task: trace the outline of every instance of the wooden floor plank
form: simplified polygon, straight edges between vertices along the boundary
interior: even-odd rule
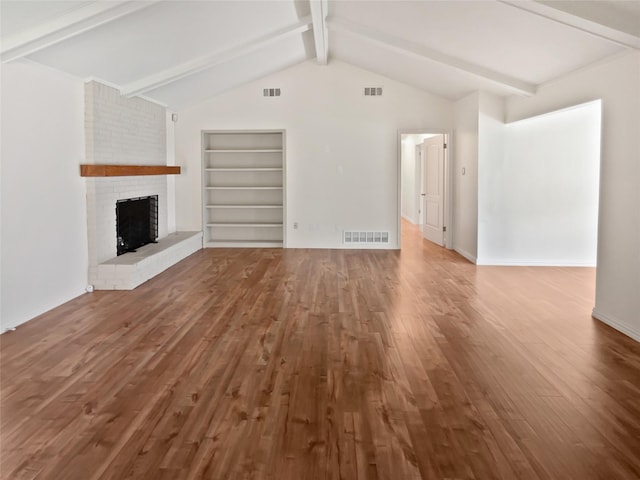
[[[211,249],[200,251],[131,292],[96,292],[82,296],[0,337],[0,479],[265,479],[282,480],[473,479],[640,479],[640,344],[589,317],[595,292],[593,268],[476,267],[455,253],[424,241],[416,227],[403,223],[403,250]]]

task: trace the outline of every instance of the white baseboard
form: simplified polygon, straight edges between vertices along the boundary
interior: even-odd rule
[[[592,311],[592,317],[608,325],[633,339],[640,342],[640,330],[637,329],[629,325],[625,322],[612,316],[603,313],[594,308]]]
[[[595,264],[588,262],[559,262],[556,260],[539,260],[535,261],[512,259],[491,259],[481,258],[477,263],[478,265],[493,266],[530,266],[553,267],[596,267]]]
[[[3,323],[0,318],[0,335],[14,330],[20,326],[59,306],[87,293],[84,288],[73,291],[70,295],[61,297],[55,301],[55,304],[49,305],[30,313],[28,318],[14,318],[10,320],[5,319]]]
[[[411,223],[415,225],[417,225],[417,222],[412,218],[406,215],[402,214],[402,218]]]
[[[474,264],[478,263],[477,262],[477,257],[469,253],[462,249],[453,247],[455,248],[452,249]]]

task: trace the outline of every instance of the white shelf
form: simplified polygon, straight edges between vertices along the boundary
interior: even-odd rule
[[[283,130],[262,131],[202,131],[203,190],[203,223],[205,227],[204,245],[210,247],[282,247],[284,243],[285,164],[284,157],[285,143]]]
[[[239,239],[237,240],[211,240],[203,245],[206,248],[258,248],[280,248],[284,245],[282,241],[273,241],[251,240],[245,240]]]
[[[276,205],[264,205],[266,204],[258,205],[236,205],[214,204],[206,205],[205,204],[205,208],[216,209],[280,209],[284,206],[280,204]]]
[[[204,151],[207,153],[281,153],[284,151],[281,149],[205,149]]]
[[[284,170],[281,168],[255,168],[251,167],[243,168],[245,167],[237,168],[226,168],[214,167],[212,168],[205,168],[205,171],[224,172],[281,172]]]
[[[283,187],[279,186],[222,186],[210,186],[204,188],[207,190],[282,190]]]
[[[228,228],[237,227],[257,227],[261,228],[270,227],[281,227],[284,225],[281,223],[235,223],[228,222],[224,223],[209,223],[205,226],[210,227],[230,227]]]

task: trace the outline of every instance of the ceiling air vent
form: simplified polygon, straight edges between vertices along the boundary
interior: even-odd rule
[[[264,88],[263,91],[263,96],[266,97],[279,97],[281,94],[281,89],[279,88]]]
[[[364,95],[367,96],[382,96],[383,91],[383,87],[365,87],[364,90]]]

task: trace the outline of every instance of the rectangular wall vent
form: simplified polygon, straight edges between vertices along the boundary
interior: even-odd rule
[[[343,240],[345,244],[389,244],[389,232],[359,231],[344,231]]]
[[[281,89],[279,88],[264,88],[263,91],[263,96],[268,97],[274,97],[278,96],[278,98],[281,94]]]
[[[383,91],[383,87],[365,87],[364,90],[364,95],[367,96],[382,96]]]

